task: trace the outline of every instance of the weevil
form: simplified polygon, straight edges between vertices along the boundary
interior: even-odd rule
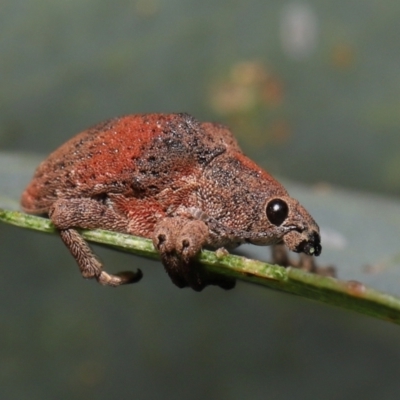
[[[152,114],[130,115],[108,120],[82,132],[65,143],[40,164],[22,196],[22,208],[28,213],[48,215],[59,232],[61,238],[76,260],[84,278],[94,278],[103,285],[117,286],[138,281],[141,277],[141,271],[112,274],[105,271],[101,264],[79,232],[78,228],[91,229],[98,228],[150,238],[159,252],[163,264],[172,281],[180,288],[188,286],[198,291],[211,284],[230,290],[235,284],[234,279],[206,272],[194,259],[202,248],[215,249],[221,248],[232,249],[244,243],[266,246],[283,243],[292,251],[318,256],[321,251],[319,227],[302,205],[290,195],[279,182],[244,154],[229,129],[221,124],[199,121],[185,113],[174,114]]]

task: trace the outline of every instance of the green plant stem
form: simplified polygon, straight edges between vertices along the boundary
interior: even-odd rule
[[[217,251],[213,252],[204,250],[198,257],[199,261],[211,271],[278,290],[290,293],[329,304],[357,311],[364,314],[395,323],[400,325],[400,299],[390,295],[379,292],[354,281],[341,281],[337,279],[309,273],[293,268],[287,268]],[[120,250],[129,252],[152,259],[160,259],[150,240],[129,235],[101,230],[81,230],[82,236],[90,241],[111,246]],[[0,208],[0,220],[10,224],[47,233],[57,233],[49,219],[34,216],[15,211],[9,211]]]

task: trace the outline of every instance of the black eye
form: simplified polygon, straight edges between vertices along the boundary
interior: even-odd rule
[[[272,199],[268,204],[266,209],[266,213],[268,218],[271,223],[277,226],[279,226],[285,221],[288,216],[289,211],[288,206],[286,202],[280,199]]]

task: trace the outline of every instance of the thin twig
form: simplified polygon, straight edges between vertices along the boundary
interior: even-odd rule
[[[263,262],[221,252],[213,252],[204,250],[198,257],[199,261],[211,271],[278,290],[294,294],[344,308],[350,309],[370,316],[400,324],[400,299],[390,295],[368,288],[359,282],[351,281],[343,281],[330,277],[326,277],[302,271],[298,269],[281,267]],[[129,252],[152,259],[160,259],[150,240],[129,235],[101,230],[81,230],[82,236],[90,241],[111,246],[120,250]],[[49,219],[30,215],[17,211],[9,211],[0,208],[0,221],[21,227],[54,234],[56,230]]]

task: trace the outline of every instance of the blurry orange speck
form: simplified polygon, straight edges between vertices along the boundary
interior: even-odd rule
[[[272,141],[276,144],[283,144],[287,142],[291,138],[292,134],[292,132],[288,123],[284,120],[277,120],[273,122],[272,123],[269,130],[270,132],[270,137]]]
[[[265,103],[272,106],[277,106],[282,104],[284,95],[283,85],[281,81],[274,77],[270,77],[264,85],[262,92],[262,97]]]
[[[338,69],[349,69],[354,65],[356,57],[354,48],[350,45],[345,43],[341,43],[334,46],[331,52],[331,61],[333,66]]]

